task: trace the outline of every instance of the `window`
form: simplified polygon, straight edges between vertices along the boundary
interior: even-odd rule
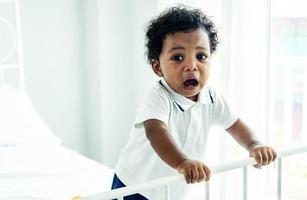
[[[269,131],[272,135],[271,140],[275,146],[281,148],[306,144],[307,138],[307,128],[306,124],[307,118],[307,15],[305,11],[306,3],[300,0],[272,0],[271,9],[271,29],[270,42],[271,46],[270,55],[270,71],[269,78],[270,92],[269,98],[270,104],[269,108],[270,118],[270,126]],[[307,163],[306,156],[297,156],[285,160],[284,175],[284,181],[283,194],[285,199],[301,199],[307,196],[307,191],[303,188],[307,188]]]

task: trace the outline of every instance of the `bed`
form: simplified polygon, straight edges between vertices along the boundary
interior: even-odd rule
[[[59,200],[70,199],[76,196],[85,196],[99,193],[110,190],[111,181],[113,174],[113,170],[78,153],[62,145],[61,140],[51,131],[35,109],[29,96],[26,91],[24,75],[22,39],[22,34],[20,22],[19,0],[0,0],[0,89],[0,200],[26,200],[30,199],[51,200]]]
[[[34,108],[26,92],[17,88],[6,85],[1,85],[0,88],[0,200],[6,200],[21,199],[19,200],[36,199],[46,200],[55,199],[71,199],[76,196],[86,196],[110,190],[110,186],[113,173],[111,169],[80,154],[62,145],[60,139],[58,139],[46,125]]]
[[[25,88],[23,60],[19,10],[19,0],[8,0],[4,1],[0,0],[0,30],[1,34],[0,41],[0,143],[0,200],[13,200],[42,199],[40,200],[54,199],[58,200],[65,199],[70,199],[76,196],[86,196],[110,190],[110,184],[113,173],[111,169],[99,163],[89,159],[77,152],[63,146],[59,138],[56,137],[44,122],[32,104],[31,100],[27,93]]]

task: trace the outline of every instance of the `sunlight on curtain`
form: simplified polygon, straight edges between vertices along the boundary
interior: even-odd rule
[[[267,133],[267,86],[268,82],[267,75],[268,70],[267,61],[268,47],[267,43],[268,39],[268,6],[267,1],[263,0],[260,1],[242,0],[233,1],[221,0],[221,43],[220,47],[221,53],[221,88],[227,100],[241,119],[247,123],[264,143],[270,143]],[[248,199],[267,199],[268,189],[267,170],[256,170],[250,167],[248,170]],[[234,199],[242,199],[242,170],[236,170],[231,172],[227,172],[223,178],[221,186],[225,186],[223,199],[229,199],[229,195]],[[248,157],[247,152],[232,141],[229,136],[225,139],[221,138],[222,144],[220,147],[224,159],[233,160],[243,157]]]
[[[274,145],[280,147],[288,147],[306,144],[307,140],[306,126],[307,114],[307,47],[307,15],[306,10],[307,2],[300,0],[272,0],[271,40],[270,82],[270,104],[269,108],[270,118],[270,132],[273,136]],[[287,160],[285,167],[284,178],[287,185],[284,184],[284,191],[283,195],[285,199],[290,199],[297,200],[302,199],[307,196],[307,164],[307,160],[306,156],[297,156]]]

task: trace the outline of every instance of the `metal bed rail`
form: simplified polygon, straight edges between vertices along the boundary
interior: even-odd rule
[[[163,186],[165,187],[165,199],[168,200],[170,199],[169,188],[171,184],[185,180],[183,175],[175,175],[177,176],[172,176],[155,180],[140,184],[133,185],[126,187],[101,193],[95,195],[80,197],[77,199],[88,200],[105,200],[116,199],[123,200],[125,195],[126,196],[144,191]],[[215,174],[231,170],[236,169],[242,168],[243,176],[243,199],[247,200],[247,167],[251,165],[256,164],[256,160],[253,158],[250,158],[241,160],[213,166],[211,168],[212,173]],[[307,152],[307,146],[303,146],[295,148],[277,152],[277,199],[281,200],[282,188],[282,159],[286,157],[298,154]],[[206,184],[206,200],[210,200],[210,196],[209,181]]]

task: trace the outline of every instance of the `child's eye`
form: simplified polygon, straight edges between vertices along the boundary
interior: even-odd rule
[[[178,55],[171,57],[171,60],[174,61],[182,61],[183,59],[183,57],[179,55]]]
[[[200,53],[201,54],[197,54],[197,56],[196,56],[198,60],[204,60],[208,57],[204,54]]]

